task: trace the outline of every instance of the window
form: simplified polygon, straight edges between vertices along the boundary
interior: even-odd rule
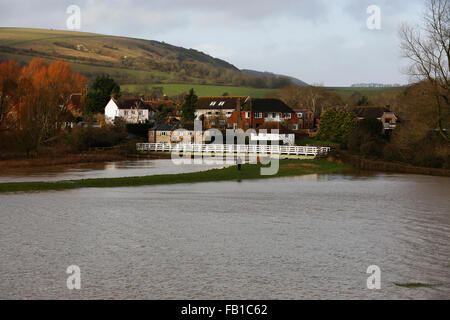
[[[250,118],[250,112],[245,112],[245,118],[248,119]]]
[[[226,101],[223,101],[219,103],[219,106],[224,106],[225,102]]]
[[[230,117],[232,116],[233,112],[227,112],[227,116]]]
[[[297,115],[297,117],[301,119],[302,117],[303,119],[303,114],[300,112],[298,112]]]
[[[217,110],[215,113],[216,116],[219,116],[220,114],[219,110],[218,112]]]
[[[210,106],[215,106],[216,105],[216,101],[214,101],[210,103]]]
[[[298,124],[294,124],[293,126],[293,130],[298,130]]]
[[[277,114],[276,113],[272,113],[271,117],[274,118],[278,117],[277,116]]]
[[[153,131],[150,131],[149,134],[149,136],[153,136],[154,135]]]
[[[168,134],[164,131],[162,131],[161,134],[161,136],[165,136]]]
[[[133,110],[132,113],[133,115],[137,113]]]
[[[143,111],[139,111],[139,115],[142,116],[143,115]]]
[[[127,116],[128,115],[128,111],[124,111],[124,115]]]
[[[211,110],[210,112],[209,110],[207,113],[207,116],[211,116],[212,114]]]
[[[262,113],[259,112],[255,114],[255,118],[257,119],[261,119],[262,117]]]
[[[289,113],[285,113],[285,118],[287,119],[291,119],[291,114]]]

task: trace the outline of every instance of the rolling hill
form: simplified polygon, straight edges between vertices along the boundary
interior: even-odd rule
[[[265,73],[257,74],[250,74],[237,68],[229,63],[193,49],[188,49],[156,41],[80,32],[40,29],[8,28],[0,28],[0,61],[13,59],[20,63],[26,63],[36,57],[43,58],[50,62],[58,59],[62,59],[71,64],[72,68],[84,75],[90,80],[101,73],[108,73],[123,85],[144,85],[148,86],[160,84],[187,84],[241,87],[249,87],[263,89],[277,88],[278,75]]]
[[[252,70],[246,69],[242,69],[241,71],[246,74],[257,77],[277,78],[285,78],[289,79],[292,83],[293,84],[301,87],[305,87],[309,86],[307,83],[297,78],[284,75],[276,74],[269,72],[263,72]]]

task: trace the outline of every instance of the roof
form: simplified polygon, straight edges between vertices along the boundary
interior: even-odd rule
[[[302,113],[311,112],[313,111],[305,108],[294,108],[293,111],[297,113]]]
[[[258,99],[254,98],[256,99],[252,99],[252,111],[255,112],[262,112],[266,113],[270,112],[291,113],[294,111],[282,101],[278,99],[266,99],[260,98]]]
[[[119,109],[147,109],[147,111],[150,107],[149,105],[145,103],[142,99],[136,98],[122,98],[118,100],[117,99],[116,103]]]
[[[391,111],[383,107],[365,106],[363,107],[358,107],[353,110],[354,114],[355,113],[358,118],[371,119],[378,119],[382,117],[385,112],[386,112],[390,113]]]
[[[178,127],[178,125],[174,124],[175,125],[169,124],[158,124],[156,125],[149,130],[152,131],[173,131],[177,129]]]
[[[151,128],[150,127],[150,131],[174,131],[178,129],[184,129],[190,131],[194,131],[194,126],[192,125],[184,124],[186,125],[176,124],[158,124]]]
[[[174,104],[175,103],[171,100],[157,100],[155,101],[145,101],[146,104],[150,106],[150,107],[153,111],[157,112],[159,107],[162,106],[173,106]]]
[[[247,96],[213,96],[209,97],[199,97],[197,104],[197,109],[212,109],[216,110],[225,109],[231,109],[236,110],[237,106],[241,106],[247,101],[249,97]]]

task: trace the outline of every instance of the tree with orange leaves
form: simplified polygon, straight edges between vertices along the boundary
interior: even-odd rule
[[[0,76],[0,90],[2,90],[2,112],[13,113],[15,135],[18,141],[27,153],[34,151],[41,145],[47,143],[60,133],[62,125],[68,112],[68,106],[73,104],[70,100],[74,94],[85,95],[85,78],[72,71],[69,65],[61,60],[49,65],[43,59],[33,59],[29,64],[17,72],[17,68],[13,62],[0,65],[0,70],[6,70],[9,74]],[[5,120],[12,117],[4,116]]]

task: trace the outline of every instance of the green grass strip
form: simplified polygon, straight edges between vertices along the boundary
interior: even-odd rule
[[[242,166],[242,170],[238,171],[236,166],[200,172],[176,174],[159,175],[138,177],[108,178],[104,178],[77,180],[70,180],[51,182],[24,182],[0,183],[0,193],[66,190],[84,188],[104,188],[144,186],[207,182],[222,181],[233,181],[261,179],[306,175],[311,174],[320,174],[338,172],[348,169],[348,167],[323,159],[317,160],[280,160],[280,169],[277,175],[271,176],[262,176],[260,171],[262,164],[246,164]]]

